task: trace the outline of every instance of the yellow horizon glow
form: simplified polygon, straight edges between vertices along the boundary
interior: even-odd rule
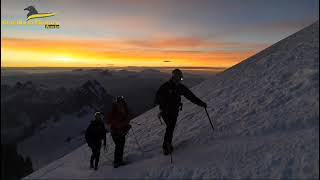
[[[60,61],[69,62],[74,60],[76,60],[71,57],[61,56],[60,57],[56,57],[53,59]]]
[[[71,42],[64,40],[55,41],[37,40],[11,39],[2,38],[1,56],[1,66],[4,67],[88,67],[111,66],[117,66],[121,67],[130,66],[153,67],[151,66],[162,67],[172,66],[181,67],[229,67],[234,65],[254,54],[257,51],[231,52],[213,52],[191,51],[163,51],[156,49],[146,50],[142,48],[130,47],[127,43],[112,42],[104,43],[100,41],[91,41],[87,42],[83,41]]]

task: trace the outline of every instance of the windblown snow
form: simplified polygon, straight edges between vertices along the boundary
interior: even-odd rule
[[[108,135],[108,149],[106,153],[102,151],[100,165],[97,172],[89,168],[89,160],[91,153],[86,144],[67,155],[26,177],[26,179],[72,179],[147,178],[189,178],[233,178],[249,178],[253,179],[262,178],[278,178],[319,179],[319,34],[319,21],[296,33],[255,55],[193,88],[194,93],[208,104],[208,111],[215,128],[213,132],[204,109],[193,104],[185,99],[183,109],[180,113],[174,135],[173,144],[175,150],[173,154],[173,163],[170,162],[170,156],[163,156],[161,148],[165,127],[157,118],[158,106],[131,121],[142,124],[140,125],[132,123],[133,129],[127,137],[124,157],[131,163],[127,165],[116,169],[112,168],[114,145],[110,136]],[[145,152],[141,152],[135,141],[134,134]]]

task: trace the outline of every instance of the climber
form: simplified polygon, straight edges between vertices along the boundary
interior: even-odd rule
[[[86,130],[85,137],[87,143],[90,148],[91,148],[92,152],[91,158],[90,161],[90,168],[94,168],[94,170],[97,170],[100,156],[101,142],[102,139],[104,142],[104,149],[106,149],[106,130],[103,122],[102,121],[102,115],[100,112],[96,112],[94,116],[95,116],[95,118],[90,124]]]
[[[112,109],[110,113],[107,116],[107,125],[110,130],[112,138],[115,144],[114,161],[114,168],[117,168],[122,165],[125,165],[126,163],[123,159],[123,155],[125,143],[125,138],[129,130],[131,129],[129,113],[127,104],[123,96],[118,96],[115,101],[112,105]]]
[[[163,146],[162,145],[164,155],[168,155],[168,154],[172,153],[173,149],[172,142],[173,134],[178,116],[179,110],[182,110],[181,95],[182,95],[192,102],[202,107],[206,108],[207,104],[194,95],[187,87],[180,83],[183,79],[183,75],[180,69],[176,69],[172,71],[172,76],[169,81],[165,82],[157,91],[155,101],[155,105],[159,105],[160,113],[159,113],[166,125],[166,129],[164,137]]]

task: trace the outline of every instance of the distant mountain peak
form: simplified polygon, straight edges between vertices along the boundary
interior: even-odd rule
[[[156,69],[145,69],[140,72],[149,73],[161,73],[161,71]]]

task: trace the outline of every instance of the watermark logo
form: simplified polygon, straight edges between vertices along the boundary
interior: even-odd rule
[[[24,9],[25,10],[29,11],[27,15],[27,21],[31,20],[29,19],[41,18],[50,17],[56,15],[56,13],[38,13],[38,12],[35,8],[34,6],[30,6]]]
[[[56,13],[51,13],[53,12],[47,13],[38,13],[38,12],[34,6],[29,6],[23,10],[28,11],[27,17],[27,21],[17,20],[10,21],[6,20],[2,20],[2,24],[5,25],[45,25],[43,26],[47,29],[59,29],[60,27],[60,23],[55,21],[45,21],[37,20],[35,19],[42,18],[51,17],[56,15]]]

